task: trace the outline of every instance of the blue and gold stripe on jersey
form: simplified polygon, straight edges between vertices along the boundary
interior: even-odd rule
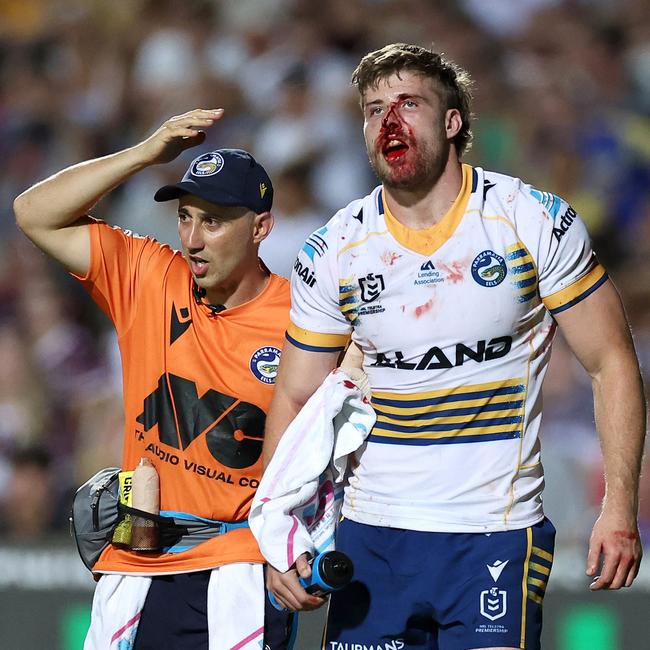
[[[516,243],[507,247],[505,259],[512,279],[512,283],[518,292],[518,302],[522,303],[531,300],[537,295],[538,281],[536,267],[530,254],[521,242]]]
[[[543,302],[551,314],[556,314],[570,308],[584,299],[605,283],[608,278],[607,273],[603,267],[596,262],[593,268],[581,278],[567,287],[555,293],[543,298]]]
[[[295,346],[301,349],[314,352],[339,352],[345,349],[350,339],[351,334],[333,334],[313,332],[299,327],[290,322],[284,337]]]
[[[461,386],[456,388],[409,394],[382,392],[373,392],[371,403],[377,415],[377,420],[368,441],[390,444],[423,445],[468,443],[521,438],[522,436],[526,387],[524,379],[510,379],[494,382]]]
[[[356,325],[358,321],[358,315],[360,304],[360,295],[358,285],[353,278],[341,278],[339,281],[339,309],[342,314],[351,325]]]
[[[533,545],[531,551],[531,556],[528,564],[528,568],[526,580],[527,585],[527,597],[538,604],[542,604],[553,562],[553,555],[545,550]]]

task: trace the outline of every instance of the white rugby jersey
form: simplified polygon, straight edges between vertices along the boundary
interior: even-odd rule
[[[311,235],[298,255],[292,276],[292,307],[287,339],[300,348],[312,351],[342,350],[350,337],[363,351],[377,422],[359,455],[345,495],[343,515],[361,523],[418,530],[456,532],[497,531],[527,527],[542,519],[543,474],[538,437],[542,407],[541,389],[555,331],[554,314],[566,310],[596,290],[608,278],[592,252],[586,229],[574,210],[557,196],[535,189],[518,179],[463,165],[463,185],[447,216],[428,230],[408,230],[389,213],[381,187],[338,212],[326,225]]]

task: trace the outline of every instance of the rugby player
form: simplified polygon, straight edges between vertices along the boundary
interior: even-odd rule
[[[345,496],[336,545],[355,562],[355,582],[331,597],[324,648],[330,650],[353,648],[446,650],[539,648],[543,599],[553,560],[555,529],[542,510],[543,471],[540,454],[541,389],[557,327],[592,378],[596,421],[604,459],[606,495],[591,537],[586,567],[593,590],[629,587],[637,574],[642,553],[637,527],[638,487],[645,426],[643,391],[637,360],[619,294],[592,250],[587,232],[577,213],[564,200],[516,178],[470,166],[461,160],[471,141],[471,80],[466,72],[436,52],[413,45],[393,44],[365,55],[351,78],[359,91],[368,156],[381,184],[366,197],[353,201],[308,238],[297,259],[311,281],[293,274],[291,321],[267,425],[264,456],[269,460],[286,427],[334,365],[350,339],[361,350],[378,422],[356,458]],[[266,584],[283,606],[296,610],[314,607],[296,577],[310,575],[305,555],[286,574],[270,568]]]

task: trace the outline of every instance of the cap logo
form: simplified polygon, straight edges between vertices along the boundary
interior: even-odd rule
[[[202,177],[214,175],[221,171],[224,165],[224,158],[218,153],[211,152],[203,155],[194,160],[191,167],[191,174],[194,176],[198,176]]]
[[[267,187],[265,183],[263,182],[259,184],[260,196],[260,198],[263,198],[267,190]]]

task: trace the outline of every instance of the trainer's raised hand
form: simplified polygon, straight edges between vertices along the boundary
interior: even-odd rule
[[[170,118],[153,134],[138,144],[118,152],[71,166],[34,185],[14,200],[14,210],[18,225],[36,245],[73,272],[82,275],[86,273],[90,259],[90,238],[86,227],[88,222],[86,216],[94,205],[109,191],[140,171],[152,165],[169,162],[177,157],[182,151],[202,143],[205,139],[205,131],[223,116],[223,109],[195,109],[184,114]]]
[[[209,128],[222,117],[224,112],[222,108],[216,109],[196,109],[180,115],[172,117],[166,121],[149,137],[134,148],[142,157],[144,163],[149,165],[167,163],[174,159],[187,149],[202,144],[206,136],[205,130]]]

